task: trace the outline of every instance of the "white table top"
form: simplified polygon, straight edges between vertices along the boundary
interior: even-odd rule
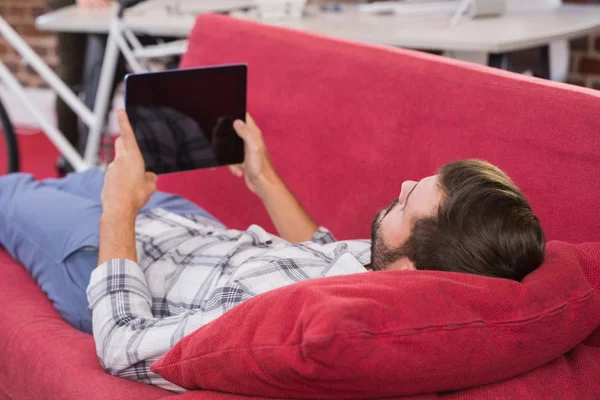
[[[273,21],[268,24],[313,32],[350,40],[419,49],[497,53],[515,51],[544,45],[557,40],[583,36],[600,28],[600,6],[586,5],[562,5],[546,11],[527,12],[516,15],[506,15],[500,18],[464,20],[454,27],[450,28],[448,18],[434,17],[405,18],[391,15],[386,16],[361,13],[354,6],[347,6],[344,13],[316,13],[299,21]],[[195,22],[195,17],[191,14],[176,15],[167,13],[164,7],[151,7],[155,2],[168,0],[150,0],[143,7],[133,8],[126,13],[126,22],[135,32],[161,36],[187,37]],[[40,17],[37,21],[38,29],[83,32],[106,33],[108,28],[108,12],[84,10],[74,7],[69,7]],[[223,3],[236,0],[217,0]],[[250,14],[243,18],[255,19]]]
[[[109,26],[109,13],[107,10],[85,9],[81,9],[76,6],[70,6],[39,16],[36,20],[36,26],[39,30],[46,31],[66,32],[89,33],[107,33]]]
[[[197,15],[201,13],[214,12],[225,12],[252,6],[254,0],[177,0],[174,4],[173,0],[150,0],[139,4],[127,10],[125,14],[125,22],[134,32],[147,34],[153,36],[170,36],[186,38],[194,27]],[[75,6],[70,6],[42,15],[36,19],[36,25],[39,30],[47,31],[89,33],[96,33],[107,34],[109,29],[110,11],[106,9],[86,9]]]
[[[560,39],[569,39],[586,35],[600,28],[600,6],[579,5],[563,5],[550,10],[522,13],[518,15],[506,15],[499,18],[464,20],[454,27],[450,27],[448,17],[418,17],[404,18],[392,15],[375,15],[360,13],[355,7],[347,7],[345,14],[321,14],[317,17],[308,18],[295,22],[272,22],[273,25],[284,26],[351,40],[418,49],[456,51],[472,51],[492,53],[508,52],[541,46]]]

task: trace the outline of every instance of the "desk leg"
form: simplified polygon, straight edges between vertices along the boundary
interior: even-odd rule
[[[113,32],[110,32],[108,38],[97,92],[95,101],[94,112],[94,120],[90,127],[85,150],[84,159],[89,165],[96,165],[100,142],[102,133],[105,126],[105,120],[111,100],[111,94],[119,57],[119,50]]]
[[[551,78],[551,68],[550,49],[550,45],[546,45],[541,47],[541,69],[540,67],[541,74],[541,78],[550,80]]]
[[[555,81],[564,82],[567,80],[569,73],[569,62],[570,52],[568,40],[559,40],[549,44],[549,63],[550,67],[549,71],[550,79]]]
[[[511,66],[511,53],[490,53],[488,57],[488,66],[505,70],[510,70]]]

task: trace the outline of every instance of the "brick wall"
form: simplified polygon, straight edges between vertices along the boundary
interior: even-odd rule
[[[569,83],[581,86],[589,87],[600,90],[600,35],[581,38],[571,41],[571,51]]]
[[[11,25],[34,49],[40,55],[54,68],[57,64],[56,40],[54,35],[37,31],[34,24],[35,18],[46,11],[46,0],[0,0],[0,13]],[[571,41],[572,54],[571,59],[571,71],[569,82],[578,85],[592,87],[600,90],[600,33],[587,38],[581,38]],[[29,86],[44,86],[44,82],[27,66],[22,64],[19,56],[0,38],[0,57],[16,75],[21,82]],[[600,4],[600,0],[564,0],[570,3],[591,3]]]
[[[600,90],[600,32],[588,37],[579,38],[571,41],[571,50],[570,71],[569,82],[576,85],[585,86]],[[600,0],[562,0],[566,3],[600,4]]]
[[[53,67],[57,66],[58,59],[56,51],[56,40],[55,35],[41,32],[35,28],[35,18],[47,11],[46,4],[46,0],[0,0],[0,14],[25,40],[39,55],[43,57],[48,64]],[[0,56],[2,60],[15,74],[22,83],[29,86],[45,86],[44,82],[29,66],[25,65],[21,62],[21,58],[0,36]]]

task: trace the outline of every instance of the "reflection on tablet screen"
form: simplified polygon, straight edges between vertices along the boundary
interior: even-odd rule
[[[158,73],[130,75],[126,81],[126,109],[146,165],[147,170],[159,174],[242,163],[244,158],[243,141],[236,133],[232,123],[237,119],[245,119],[246,73],[246,66],[227,66],[204,69],[173,71]]]

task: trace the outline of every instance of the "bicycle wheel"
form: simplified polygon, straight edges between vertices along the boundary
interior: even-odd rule
[[[2,131],[2,135],[0,138],[0,159],[4,165],[0,171],[4,171],[10,173],[18,172],[20,168],[20,164],[18,146],[15,131],[8,115],[1,101],[0,102],[0,130]]]

